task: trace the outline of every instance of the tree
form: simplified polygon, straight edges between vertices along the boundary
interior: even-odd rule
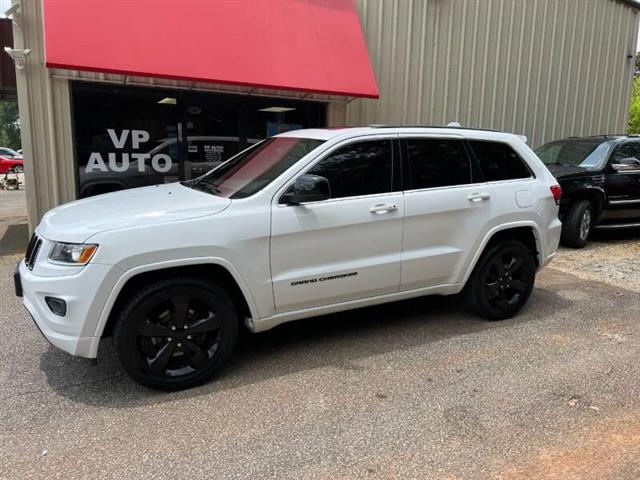
[[[628,133],[633,134],[640,134],[640,76],[636,76],[633,80],[630,103],[629,109],[628,128]]]
[[[0,101],[0,146],[8,147],[17,150],[21,148],[20,123],[17,103],[9,101]]]

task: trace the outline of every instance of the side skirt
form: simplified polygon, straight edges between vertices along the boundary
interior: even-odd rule
[[[459,284],[448,284],[405,291],[375,297],[371,297],[333,304],[286,312],[255,320],[247,318],[245,322],[247,326],[251,331],[256,333],[268,330],[278,325],[286,322],[360,308],[433,294],[444,295],[450,295],[459,293],[465,285],[461,283]]]

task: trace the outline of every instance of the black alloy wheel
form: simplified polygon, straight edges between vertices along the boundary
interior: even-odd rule
[[[509,318],[516,314],[526,303],[533,289],[536,269],[535,259],[531,251],[523,244],[516,240],[508,240],[490,247],[482,256],[472,274],[466,287],[467,302],[473,312],[489,320],[499,320]]]
[[[234,349],[238,332],[238,322],[234,306],[226,293],[216,285],[197,278],[162,280],[144,288],[131,298],[122,309],[114,335],[118,356],[123,367],[134,380],[149,387],[168,390],[178,390],[200,384],[209,379]]]

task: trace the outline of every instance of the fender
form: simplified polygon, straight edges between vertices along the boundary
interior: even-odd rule
[[[177,259],[143,265],[126,270],[120,277],[114,286],[101,312],[95,331],[94,336],[100,338],[103,332],[114,304],[126,282],[133,277],[142,273],[174,267],[208,264],[218,265],[225,268],[231,275],[236,282],[247,302],[252,318],[258,318],[258,313],[254,298],[241,275],[227,260],[217,257],[194,257],[196,258]]]
[[[476,252],[468,268],[463,277],[462,282],[463,286],[466,283],[476,265],[490,240],[496,233],[510,229],[523,227],[532,228],[536,244],[538,261],[539,266],[543,264],[544,256],[539,229],[535,222],[527,220],[519,221],[502,224],[494,227],[487,232]]]

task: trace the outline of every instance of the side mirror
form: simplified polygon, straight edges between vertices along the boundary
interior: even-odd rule
[[[631,157],[629,158],[625,158],[616,160],[611,166],[615,171],[620,172],[636,171],[640,171],[640,160],[635,158]]]
[[[297,178],[293,186],[281,197],[281,203],[289,205],[299,205],[300,203],[311,202],[326,200],[331,198],[331,193],[329,181],[325,177],[314,175],[305,174]]]

